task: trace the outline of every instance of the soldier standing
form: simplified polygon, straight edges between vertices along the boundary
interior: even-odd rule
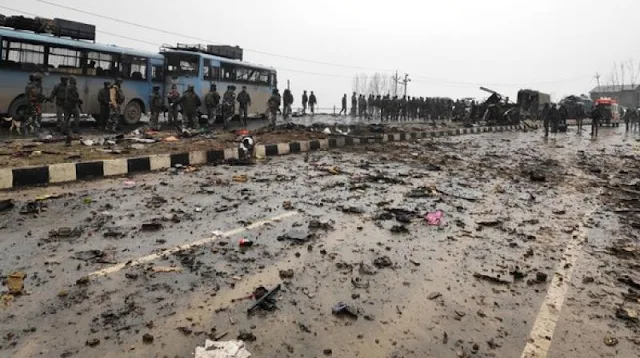
[[[591,136],[593,137],[597,137],[598,135],[598,131],[601,119],[602,119],[602,112],[600,107],[596,105],[593,109],[591,115],[592,119],[591,124]]]
[[[42,114],[42,104],[46,98],[42,92],[42,75],[38,73],[35,73],[29,76],[30,83],[25,87],[25,94],[28,102],[27,119],[28,126],[37,131],[40,129]]]
[[[307,91],[305,90],[303,91],[302,100],[302,104],[303,110],[302,114],[305,115],[306,115],[306,111],[308,102],[309,99],[307,95]]]
[[[217,88],[215,84],[210,84],[210,90],[205,96],[205,105],[207,110],[208,120],[208,124],[210,127],[214,125],[217,116],[217,112],[220,102],[221,98],[217,91]]]
[[[345,93],[343,97],[342,96],[341,107],[342,105],[341,110],[338,115],[342,115],[344,111],[345,116],[347,113],[347,96]]]
[[[312,115],[314,115],[315,111],[315,107],[317,104],[317,99],[313,91],[310,92],[309,101],[309,106],[311,114]]]
[[[235,106],[236,96],[234,91],[236,87],[232,86],[228,86],[226,91],[223,96],[223,115],[224,125],[225,130],[227,128],[229,123],[235,114]]]
[[[124,94],[121,87],[122,80],[118,78],[110,88],[109,95],[110,100],[109,101],[110,114],[108,122],[106,126],[106,130],[110,132],[115,132],[117,131],[120,119],[120,108],[123,103],[125,99]]]
[[[156,130],[160,130],[159,123],[159,117],[160,113],[164,108],[164,102],[162,97],[159,92],[161,86],[153,85],[153,90],[150,101],[151,111],[150,125],[152,129]]]
[[[177,89],[177,85],[173,84],[169,93],[167,97],[168,101],[168,121],[170,125],[179,125],[178,118],[178,114],[179,112],[177,106],[178,105],[174,106],[179,100],[181,96],[180,95]]]
[[[277,89],[273,89],[272,94],[267,103],[269,110],[269,118],[270,126],[275,126],[277,118],[277,113],[279,109],[281,102],[281,97]],[[313,106],[311,103],[311,111],[313,114]],[[311,92],[311,96],[313,96],[313,92]]]
[[[61,129],[64,117],[64,109],[65,95],[67,84],[68,79],[65,75],[60,78],[60,83],[54,86],[48,101],[55,101],[56,107],[56,118],[57,122],[56,124],[59,129]]]
[[[283,106],[284,104],[283,111],[283,115],[284,119],[287,119],[292,112],[292,106],[294,99],[292,94],[290,90],[288,88],[284,90],[283,97]]]
[[[189,128],[196,129],[199,127],[199,123],[198,108],[200,107],[201,103],[199,96],[195,93],[193,85],[189,85],[187,89],[180,99],[173,105],[175,106],[179,104],[182,106],[184,122],[186,122],[186,126]]]
[[[370,94],[367,101],[368,117],[372,118],[373,117],[374,107],[374,101],[375,99],[373,94]]]
[[[356,92],[353,92],[351,99],[351,116],[354,117],[357,115],[357,99]]]
[[[627,132],[629,131],[631,122],[632,122],[632,118],[633,110],[629,108],[629,109],[626,110],[624,116],[625,127],[625,131]]]
[[[242,119],[245,127],[247,126],[248,110],[248,109],[251,104],[251,100],[250,96],[247,92],[246,90],[246,86],[242,86],[242,90],[237,96],[237,100],[239,104],[239,111],[240,116]]]
[[[74,125],[73,132],[76,133],[78,132],[79,124],[79,107],[82,103],[77,87],[77,81],[75,76],[71,76],[68,81],[65,93],[64,112],[64,121],[62,125],[62,133],[69,136],[69,130],[70,120],[73,115]]]
[[[109,95],[109,89],[112,84],[108,81],[103,82],[103,87],[98,93],[98,100],[100,107],[100,117],[98,120],[98,127],[101,128],[105,126],[108,120],[110,112],[109,105],[110,100]]]

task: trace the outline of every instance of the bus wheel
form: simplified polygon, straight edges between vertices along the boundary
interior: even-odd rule
[[[25,118],[26,113],[28,109],[26,100],[24,97],[20,97],[13,101],[9,108],[9,116],[14,119],[24,120]]]
[[[140,120],[142,115],[142,111],[141,106],[137,101],[130,101],[125,108],[123,118],[123,122],[128,125],[137,124]]]

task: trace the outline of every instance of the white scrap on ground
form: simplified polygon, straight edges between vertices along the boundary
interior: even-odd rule
[[[247,358],[251,357],[251,353],[245,348],[243,341],[216,341],[206,340],[204,347],[196,347],[195,352],[195,358]]]

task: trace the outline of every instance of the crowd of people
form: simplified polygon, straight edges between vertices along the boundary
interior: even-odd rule
[[[354,117],[377,118],[382,120],[393,121],[413,119],[434,119],[451,118],[458,114],[464,115],[466,106],[463,101],[458,100],[456,101],[446,98],[412,97],[404,96],[400,97],[396,96],[392,96],[388,94],[384,96],[371,94],[367,96],[353,92],[351,99],[351,109],[349,113],[348,108],[348,101],[347,94],[344,94],[341,103],[341,110],[337,115],[345,115],[349,114]]]

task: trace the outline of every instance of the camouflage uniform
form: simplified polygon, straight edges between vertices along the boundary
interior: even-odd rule
[[[289,89],[285,89],[284,93],[283,94],[283,116],[286,120],[292,112],[292,106],[294,99]]]
[[[248,108],[251,104],[251,100],[250,96],[246,91],[246,87],[243,87],[242,91],[237,95],[237,101],[239,104],[239,114],[242,119],[245,126],[246,126],[247,122],[248,112]]]
[[[36,130],[40,128],[42,116],[42,104],[45,99],[43,93],[41,80],[42,76],[37,73],[30,76],[30,82],[25,89],[25,93],[28,103],[27,118],[28,118],[27,122],[29,127]]]
[[[55,101],[56,107],[56,114],[57,124],[58,128],[62,128],[64,117],[64,108],[66,91],[68,78],[64,76],[60,78],[60,83],[54,86],[54,87],[49,98],[50,101]]]
[[[310,111],[312,115],[315,113],[315,107],[317,104],[317,99],[312,90],[309,97],[309,105]],[[279,93],[278,96],[280,96]]]
[[[201,105],[201,101],[198,95],[195,93],[193,85],[189,85],[188,89],[176,103],[174,103],[174,106],[180,104],[182,108],[183,113],[184,121],[183,125],[196,129],[199,128],[199,122],[198,109]]]
[[[65,92],[64,111],[64,121],[61,129],[64,134],[69,134],[69,125],[71,117],[73,116],[74,123],[74,127],[73,131],[77,132],[79,128],[79,114],[80,116],[79,107],[82,102],[76,85],[77,81],[75,77],[71,76]]]
[[[168,111],[168,121],[170,125],[174,124],[176,125],[180,125],[178,118],[178,114],[179,112],[177,106],[173,105],[178,102],[181,96],[177,90],[177,86],[172,84],[172,88],[167,97],[169,106]]]
[[[215,85],[211,85],[210,90],[205,96],[205,105],[207,109],[208,121],[209,126],[213,126],[216,119],[221,97],[217,91]]]
[[[302,104],[303,110],[302,114],[305,116],[308,103],[309,98],[308,98],[306,90],[303,92],[302,99]]]
[[[105,129],[108,131],[113,132],[117,131],[120,119],[120,108],[125,100],[123,92],[120,87],[121,81],[118,79],[110,88],[109,100],[110,114],[109,119]]]
[[[110,113],[110,108],[109,104],[110,100],[110,91],[111,83],[107,81],[103,83],[104,87],[98,92],[98,101],[100,105],[100,118],[98,119],[98,123],[99,127],[104,127],[108,121]]]
[[[164,108],[164,104],[163,99],[159,92],[160,86],[154,86],[150,101],[151,112],[150,123],[151,128],[155,130],[159,130],[159,117],[160,113]]]
[[[224,127],[227,128],[228,124],[235,114],[235,105],[236,97],[233,86],[228,86],[227,90],[223,96],[223,111]]]
[[[269,110],[269,117],[270,125],[275,126],[275,125],[277,118],[277,114],[279,107],[281,103],[281,97],[277,89],[273,89],[272,95],[269,99],[267,103]]]

